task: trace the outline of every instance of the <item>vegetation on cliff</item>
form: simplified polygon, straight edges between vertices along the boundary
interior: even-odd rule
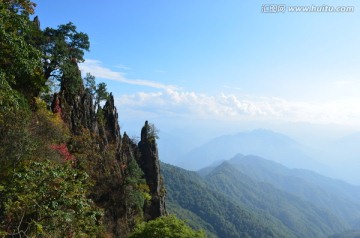
[[[41,30],[39,18],[30,19],[36,5],[28,0],[6,0],[0,2],[0,169],[0,237],[128,237],[137,224],[166,215],[164,196],[165,192],[159,170],[159,161],[155,136],[149,136],[140,141],[139,146],[132,141],[125,133],[121,135],[113,96],[106,89],[106,84],[102,83],[96,84],[93,76],[89,74],[83,79],[77,63],[84,61],[84,51],[89,50],[90,42],[86,34],[78,31],[73,23],[64,24],[55,29],[49,27]],[[146,123],[141,133],[152,135],[151,128]]]

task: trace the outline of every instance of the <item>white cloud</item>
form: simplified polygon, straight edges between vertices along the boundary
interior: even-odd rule
[[[113,80],[123,83],[148,87],[157,89],[157,92],[141,92],[129,95],[123,95],[117,98],[117,104],[122,108],[134,112],[151,115],[164,116],[186,116],[190,118],[210,118],[226,120],[252,120],[290,122],[306,122],[322,124],[336,124],[356,126],[360,126],[360,100],[358,97],[327,101],[310,102],[306,101],[293,101],[280,98],[270,97],[260,97],[248,95],[227,94],[223,93],[214,96],[201,93],[183,91],[174,86],[146,80],[126,78],[121,72],[117,72],[102,66],[100,61],[94,60],[88,60],[79,67],[84,73],[89,72],[98,78]],[[354,82],[345,80],[334,82],[338,90],[342,87],[352,86]],[[355,87],[351,87],[353,91]]]
[[[110,69],[102,66],[100,61],[96,60],[88,59],[85,62],[79,65],[80,69],[83,73],[87,73],[88,72],[95,76],[95,77],[105,79],[117,81],[123,83],[135,85],[143,86],[160,89],[175,89],[176,87],[172,85],[167,85],[152,81],[145,80],[139,79],[129,79],[124,76],[121,72],[117,72]]]
[[[159,116],[166,116],[170,115],[187,116],[194,119],[201,118],[209,118],[225,120],[249,120],[268,121],[291,122],[307,122],[321,124],[335,124],[356,126],[360,126],[360,99],[352,99],[314,103],[312,102],[290,101],[281,98],[261,97],[241,96],[221,93],[220,95],[214,96],[192,92],[184,92],[171,89],[168,89],[161,92],[149,93],[140,93],[129,95],[123,95],[117,99],[118,105],[122,108],[129,108],[136,111],[148,111]]]

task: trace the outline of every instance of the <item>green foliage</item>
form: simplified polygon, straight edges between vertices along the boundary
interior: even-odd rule
[[[88,92],[92,95],[94,96],[95,94],[96,87],[95,76],[91,75],[90,73],[86,73],[86,76],[84,77],[85,87]]]
[[[66,94],[67,95],[72,96],[79,95],[81,91],[82,91],[84,87],[82,77],[81,79],[81,74],[79,69],[77,63],[73,62],[65,63],[62,67],[62,73],[60,81],[61,81],[61,90],[65,92]]]
[[[205,238],[205,235],[203,231],[196,231],[192,229],[187,225],[186,225],[184,221],[177,219],[175,216],[171,215],[169,216],[164,216],[148,222],[139,224],[135,229],[135,230],[130,236],[130,238],[157,238],[161,237],[172,238]]]
[[[37,95],[44,85],[44,81],[41,75],[41,52],[34,47],[28,39],[32,33],[32,23],[29,19],[29,14],[33,13],[33,3],[27,0],[15,0],[13,1],[1,1],[0,6],[0,75],[1,81],[6,80],[8,85],[13,89],[20,91],[29,99],[32,97]],[[5,94],[2,91],[0,94]],[[0,83],[4,85],[4,82]]]
[[[96,104],[98,108],[100,103],[100,102],[108,99],[109,97],[109,93],[107,91],[106,87],[107,87],[106,83],[102,82],[97,85],[95,89],[95,106]]]
[[[148,129],[148,137],[150,140],[154,140],[159,139],[159,132],[158,128],[156,128],[154,124],[150,123]]]
[[[26,41],[25,36],[30,32],[30,22],[28,16],[29,14],[33,13],[33,3],[26,1],[15,0],[13,1],[0,1],[0,16],[1,14],[0,23],[0,66],[3,72],[4,72],[10,77],[16,75],[18,71],[30,73],[40,64],[39,52]]]
[[[134,207],[138,212],[142,211],[145,203],[151,200],[151,196],[149,193],[150,191],[148,186],[145,181],[143,172],[139,167],[135,159],[131,158],[126,167],[125,172],[126,177],[125,182],[125,188],[126,190],[125,195],[126,193],[125,201],[128,207]]]
[[[290,170],[269,162],[262,162],[252,157],[246,162],[240,163],[232,160],[208,171],[201,177],[194,173],[171,166],[162,163],[162,170],[168,191],[167,196],[167,206],[168,212],[174,213],[181,218],[189,219],[189,224],[194,227],[202,227],[210,235],[214,234],[220,237],[304,237],[326,237],[330,235],[350,228],[348,224],[328,208],[330,201],[336,202],[332,205],[342,211],[345,205],[346,210],[353,209],[356,215],[356,206],[350,202],[349,198],[345,199],[342,194],[345,190],[345,186],[340,186],[329,181],[314,174],[307,174],[303,171]],[[356,232],[339,233],[339,237],[355,237]],[[316,205],[312,200],[305,201],[306,195],[312,199],[319,198],[317,202],[322,202],[323,206]],[[297,197],[283,190],[296,192]],[[252,217],[246,216],[244,210],[250,213]],[[312,183],[316,180],[320,181],[317,186]],[[258,231],[256,235],[252,233],[254,228]],[[276,189],[279,185],[283,185],[282,189]],[[295,173],[297,177],[291,177]],[[305,183],[304,178],[308,178]],[[333,194],[330,199],[329,194]],[[351,211],[346,213],[351,215]],[[354,188],[352,192],[356,193]]]
[[[247,156],[243,157],[238,157],[231,160],[229,162],[234,169],[250,177],[254,180],[268,183],[279,189],[296,196],[303,200],[311,203],[318,207],[323,207],[341,219],[349,224],[354,228],[357,228],[360,215],[360,205],[359,201],[360,197],[360,190],[357,186],[351,185],[341,181],[322,176],[316,173],[310,171],[297,169],[290,169],[268,160],[255,156]]]
[[[100,219],[102,215],[101,211],[93,206],[93,202],[86,197],[88,186],[87,180],[89,176],[85,173],[74,169],[67,164],[60,164],[48,161],[41,162],[31,162],[24,164],[13,173],[13,180],[3,186],[5,187],[2,192],[1,214],[2,220],[0,224],[1,230],[10,236],[35,236],[54,237],[81,236],[96,237],[99,231]]]
[[[96,135],[92,135],[88,129],[83,129],[81,133],[72,136],[69,143],[70,150],[77,159],[77,167],[87,172],[94,184],[90,189],[90,196],[96,203],[99,207],[104,207],[104,211],[108,224],[111,224],[112,231],[121,232],[122,237],[131,230],[128,228],[134,227],[136,223],[143,221],[143,210],[144,204],[151,199],[149,192],[149,188],[144,178],[144,174],[137,164],[131,149],[132,145],[125,135],[122,141],[121,156],[120,162],[117,158],[119,150],[112,144],[106,145],[106,150],[101,150],[98,145],[97,139]],[[124,228],[124,222],[126,225]]]
[[[94,76],[89,73],[88,72],[84,78],[85,86],[85,90],[93,96],[95,100],[95,106],[98,110],[100,107],[100,103],[103,101],[107,100],[109,97],[109,92],[108,92],[106,87],[107,87],[106,83],[102,82],[96,85],[95,76]]]
[[[63,143],[68,139],[69,133],[68,129],[61,119],[59,115],[53,113],[47,110],[46,105],[42,100],[36,98],[34,104],[33,111],[31,111],[24,106],[17,110],[0,112],[0,134],[2,135],[0,138],[0,167],[4,169],[0,170],[0,175],[6,172],[8,168],[14,168],[21,161],[32,159],[37,159],[50,158],[54,161],[57,157],[55,152],[49,148],[53,144]]]
[[[0,228],[2,235],[34,236],[40,234],[45,237],[65,237],[66,233],[79,235],[84,234],[96,236],[99,227],[101,214],[100,210],[96,209],[90,200],[86,198],[88,186],[87,174],[81,171],[73,169],[68,165],[55,162],[56,158],[62,162],[61,156],[51,149],[51,145],[66,141],[69,135],[68,129],[58,114],[54,114],[47,110],[46,105],[42,100],[36,99],[34,104],[33,111],[23,108],[16,110],[4,111],[0,112],[0,145],[0,221]],[[46,160],[50,158],[53,162]]]
[[[30,111],[25,109],[17,110],[9,111],[4,113],[0,113],[0,146],[0,180],[9,179],[6,175],[15,168],[18,163],[22,160],[30,158],[35,148],[34,142],[30,128],[30,124],[32,115]]]
[[[47,144],[62,143],[68,140],[70,136],[70,132],[67,126],[64,122],[61,117],[58,113],[52,113],[47,107],[46,102],[38,98],[34,98],[35,103],[34,104],[33,121],[36,126],[33,126],[32,129],[38,138],[42,140],[41,143],[42,145]]]
[[[265,212],[275,219],[280,221],[298,237],[324,237],[343,230],[348,227],[342,220],[335,216],[328,210],[314,205],[295,196],[275,188],[267,183],[258,182],[254,180],[237,170],[235,166],[225,162],[219,166],[204,178],[211,188],[224,194],[234,202],[244,205],[256,211]]]
[[[150,123],[149,124],[147,120],[145,123],[145,124],[142,129],[141,134],[141,140],[146,140],[152,143],[156,142],[157,139],[159,139],[158,132],[159,134],[159,131],[155,126],[154,124]]]
[[[214,227],[210,224],[206,222],[197,215],[191,211],[185,208],[182,208],[179,204],[172,201],[167,201],[166,206],[167,212],[169,212],[169,214],[173,214],[177,217],[182,220],[185,220],[187,224],[191,227],[196,230],[204,230],[206,237],[211,238],[218,238],[215,231]]]
[[[134,152],[136,145],[122,141],[121,145],[108,142],[107,137],[109,132],[105,126],[107,122],[99,105],[109,97],[105,83],[95,84],[95,78],[89,74],[85,77],[86,89],[78,67],[78,62],[83,62],[84,51],[89,49],[89,40],[87,35],[78,31],[72,23],[61,25],[56,29],[47,28],[42,32],[37,17],[32,22],[29,17],[33,12],[34,4],[28,0],[5,0],[0,2],[0,159],[0,237],[100,237],[102,232],[102,211],[99,207],[104,208],[104,220],[110,233],[120,237],[128,234],[135,223],[143,221],[143,207],[152,199],[143,174],[136,161],[138,154]],[[93,128],[81,121],[77,126],[78,131],[83,132],[76,135],[70,134],[69,125],[62,120],[81,120],[69,113],[75,96],[83,94],[85,90],[94,95],[95,105],[99,108],[97,115],[89,115]],[[60,82],[61,92],[54,108],[56,113],[52,113],[48,108],[53,97],[48,82]],[[154,129],[150,134],[152,138],[158,137]],[[39,99],[39,95],[47,99],[47,103]],[[95,118],[99,124],[94,125]]]
[[[242,204],[234,202],[225,195],[211,188],[206,181],[195,173],[162,163],[161,166],[167,190],[167,204],[171,203],[170,209],[178,209],[169,211],[182,215],[187,209],[193,215],[187,219],[193,219],[190,223],[195,222],[210,234],[214,234],[219,237],[224,238],[251,237],[296,237],[293,233],[280,222],[267,214],[263,212],[258,212],[250,210]],[[200,218],[201,222],[196,221]],[[179,206],[181,209],[179,212]]]
[[[0,73],[0,113],[6,113],[10,111],[14,111],[20,109],[24,104],[24,97],[10,86],[8,81],[7,81],[5,73],[1,72]]]
[[[79,235],[83,234],[94,235],[100,228],[100,212],[87,197],[89,185],[86,173],[72,168],[68,165],[56,162],[63,162],[63,156],[51,147],[64,142],[69,138],[69,130],[58,114],[54,114],[47,109],[45,102],[36,98],[32,110],[20,109],[0,113],[0,162],[0,222],[0,230],[3,235],[21,235],[33,236],[41,234],[45,237],[65,237],[64,232]]]
[[[64,67],[66,67],[66,64],[72,63],[83,62],[84,50],[89,50],[90,44],[88,36],[82,32],[78,32],[75,25],[70,22],[60,26],[56,29],[50,28],[49,27],[44,30],[44,40],[41,46],[42,51],[44,59],[43,58],[44,66],[43,64],[45,78],[48,79],[51,77],[56,77],[59,81],[64,73]]]

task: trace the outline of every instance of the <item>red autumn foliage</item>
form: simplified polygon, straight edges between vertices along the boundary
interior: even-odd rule
[[[75,157],[72,155],[71,154],[68,149],[66,144],[64,143],[57,145],[54,144],[49,147],[54,150],[59,152],[62,157],[63,157],[65,161],[71,161],[75,160]]]

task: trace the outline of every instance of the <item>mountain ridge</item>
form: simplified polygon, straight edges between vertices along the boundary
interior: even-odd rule
[[[203,220],[205,224],[215,229],[210,232],[221,238],[240,237],[295,237],[290,230],[275,219],[271,218],[268,214],[259,212],[252,211],[245,207],[241,204],[235,203],[222,194],[210,188],[206,181],[194,172],[185,170],[178,167],[162,163],[161,165],[162,171],[165,181],[165,185],[169,193],[167,197],[167,204],[170,204],[170,208],[178,206],[194,213]],[[173,210],[169,210],[169,212],[180,213],[179,211]],[[206,225],[201,228],[206,229]]]
[[[305,153],[302,145],[291,138],[285,135],[268,130],[262,129],[246,132],[241,132],[236,134],[217,137],[181,156],[176,164],[184,168],[191,170],[198,170],[208,166],[216,161],[226,160],[234,156],[239,153],[246,154],[253,154],[273,160],[289,167],[293,167],[313,169],[325,167],[321,163],[311,158]]]
[[[318,206],[325,206],[329,208],[338,216],[345,220],[355,228],[360,228],[354,223],[359,219],[360,213],[360,201],[359,203],[360,190],[359,186],[352,185],[340,180],[329,178],[309,170],[297,169],[290,169],[285,166],[257,156],[248,156],[238,155],[228,161],[226,161],[239,171],[258,181],[265,182],[270,184],[277,188],[288,192],[297,196]]]
[[[257,182],[247,175],[237,170],[228,162],[224,162],[209,174],[204,177],[210,186],[218,191],[221,191],[233,200],[246,205],[252,209],[268,212],[293,231],[296,236],[301,237],[325,237],[332,234],[350,228],[346,224],[335,216],[328,209],[317,206],[285,191],[279,189],[266,182]],[[300,228],[304,226],[307,227],[306,231]]]

